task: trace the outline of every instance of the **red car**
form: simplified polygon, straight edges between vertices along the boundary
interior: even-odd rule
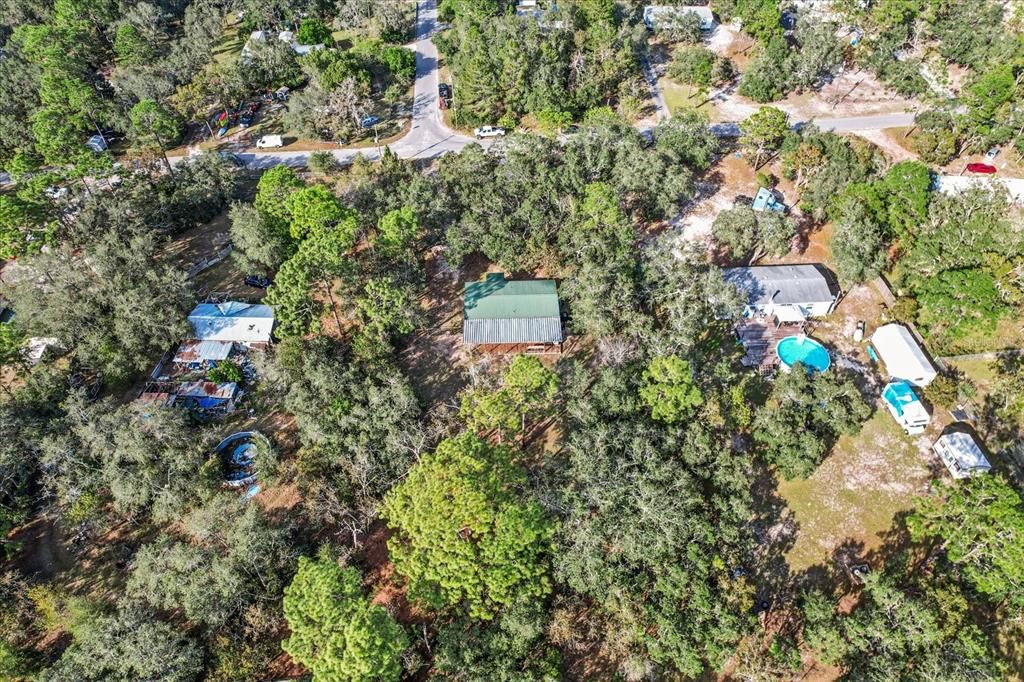
[[[966,166],[967,171],[974,173],[993,174],[997,172],[997,168],[991,165],[982,163],[971,163]]]

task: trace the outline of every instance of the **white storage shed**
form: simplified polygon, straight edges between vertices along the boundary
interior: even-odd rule
[[[871,337],[871,343],[880,359],[884,364],[892,380],[902,380],[919,387],[927,386],[938,374],[921,347],[908,329],[901,324],[887,324],[878,328]]]
[[[944,464],[955,479],[961,479],[988,472],[991,468],[978,443],[969,433],[956,431],[943,434],[933,445],[933,450]]]

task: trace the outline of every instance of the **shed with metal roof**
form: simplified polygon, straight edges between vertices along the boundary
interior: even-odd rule
[[[564,341],[556,283],[552,280],[506,280],[502,273],[491,273],[484,280],[469,283],[465,286],[463,342],[468,345],[489,347],[510,352],[540,352]]]
[[[893,380],[904,380],[916,386],[924,387],[931,383],[938,373],[908,328],[903,325],[892,323],[879,327],[871,337],[871,343]]]
[[[933,445],[933,451],[938,455],[953,477],[957,479],[961,479],[980,474],[989,472],[991,467],[979,444],[970,433],[962,431],[949,431],[941,436]]]
[[[218,303],[205,303],[197,305],[188,316],[188,320],[193,328],[195,338],[202,341],[228,341],[248,344],[270,343],[274,320],[273,312],[270,306],[232,301]]]

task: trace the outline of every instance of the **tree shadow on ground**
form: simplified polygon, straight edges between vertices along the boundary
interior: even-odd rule
[[[755,464],[755,475],[752,487],[754,510],[750,528],[754,543],[750,559],[751,565],[751,582],[757,589],[757,601],[784,602],[789,600],[793,577],[786,556],[795,544],[799,529],[799,525],[784,499],[778,494],[777,483],[773,474],[768,468],[760,464]]]

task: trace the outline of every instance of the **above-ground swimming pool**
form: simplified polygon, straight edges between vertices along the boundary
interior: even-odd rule
[[[786,337],[777,342],[776,351],[784,369],[788,370],[795,364],[799,362],[809,369],[819,372],[827,371],[831,363],[830,356],[823,345],[812,339],[801,334]]]
[[[224,483],[231,487],[238,487],[247,486],[254,483],[257,477],[256,466],[256,457],[261,447],[270,448],[269,441],[263,436],[256,432],[238,432],[227,437],[216,447],[216,451],[221,457]]]

